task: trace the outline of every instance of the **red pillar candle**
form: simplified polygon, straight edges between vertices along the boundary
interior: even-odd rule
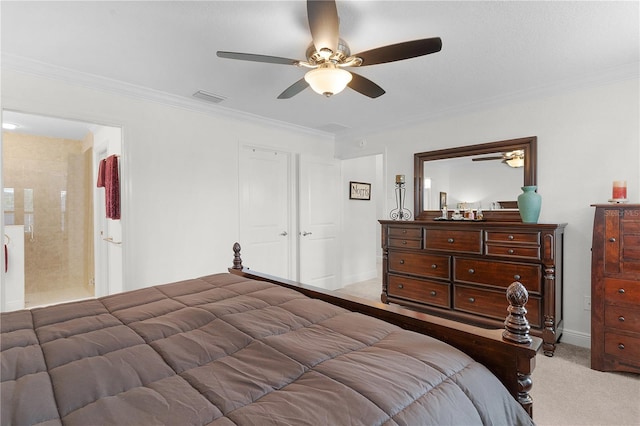
[[[626,181],[614,181],[613,184],[612,198],[617,200],[618,199],[626,199],[627,197],[627,186]]]

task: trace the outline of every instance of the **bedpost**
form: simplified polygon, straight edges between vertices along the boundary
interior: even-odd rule
[[[502,334],[504,339],[518,344],[529,345],[533,340],[529,334],[530,326],[526,316],[527,311],[524,306],[528,300],[528,293],[525,286],[521,283],[516,281],[509,286],[506,293],[509,306],[507,310],[509,313],[505,321],[505,329]],[[519,358],[517,361],[517,400],[523,407],[531,417],[533,401],[529,393],[533,385],[531,377],[531,373],[535,367],[535,359]]]
[[[243,268],[242,261],[240,253],[241,247],[239,243],[235,242],[233,246],[234,257],[232,270],[233,269],[242,270]]]

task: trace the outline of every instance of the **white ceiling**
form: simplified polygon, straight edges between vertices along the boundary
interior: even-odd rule
[[[328,99],[308,89],[288,100],[277,100],[277,95],[304,75],[305,68],[222,59],[216,56],[217,49],[301,59],[311,39],[306,18],[306,1],[100,1],[1,1],[1,41],[3,66],[29,62],[111,82],[126,84],[202,104],[191,95],[200,89],[226,98],[211,108],[237,111],[339,135],[363,134],[385,127],[427,119],[611,79],[638,77],[640,54],[639,1],[369,1],[337,0],[341,37],[349,43],[352,53],[409,40],[438,36],[442,38],[442,51],[428,56],[362,68],[356,71],[380,85],[387,93],[374,100],[349,89]]]

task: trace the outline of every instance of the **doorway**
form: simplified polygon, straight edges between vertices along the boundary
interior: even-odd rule
[[[102,126],[93,124],[4,110],[2,115],[3,127],[7,123],[17,126],[12,129],[3,129],[2,156],[3,225],[5,232],[13,232],[15,244],[7,246],[7,270],[3,277],[3,309],[21,309],[96,296],[96,268],[103,260],[96,257],[96,229],[94,216],[96,193],[94,174],[94,135]],[[15,236],[16,228],[20,230],[18,240]]]

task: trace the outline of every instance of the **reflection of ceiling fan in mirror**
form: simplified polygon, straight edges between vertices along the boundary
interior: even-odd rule
[[[472,158],[472,161],[502,160],[502,162],[513,168],[524,167],[524,150],[513,150],[515,151],[506,152],[499,156],[495,156],[483,157]]]
[[[339,35],[339,20],[335,0],[307,0],[307,12],[312,41],[306,52],[307,61],[264,55],[223,51],[218,51],[217,56],[221,58],[305,67],[310,69],[305,75],[279,95],[277,99],[288,99],[310,86],[316,92],[328,97],[340,92],[347,86],[356,91],[371,98],[377,98],[386,92],[382,88],[370,80],[345,68],[353,68],[404,60],[439,52],[442,46],[441,38],[436,37],[403,42],[380,47],[352,55],[346,42]]]

